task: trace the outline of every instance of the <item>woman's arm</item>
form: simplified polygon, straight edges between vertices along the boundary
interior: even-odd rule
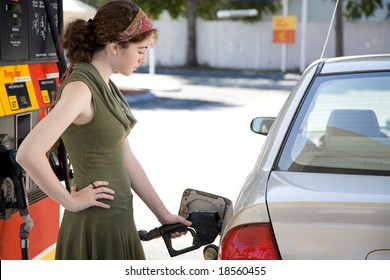
[[[83,82],[75,82],[67,84],[64,89],[60,100],[47,116],[34,127],[23,141],[17,152],[16,160],[20,164],[35,183],[49,196],[70,211],[79,211],[92,206],[99,206],[107,209],[109,206],[97,200],[101,198],[112,199],[113,191],[107,188],[100,188],[96,189],[92,186],[81,191],[70,194],[58,179],[52,169],[48,161],[46,154],[69,125],[74,122],[80,124],[84,122],[87,123],[93,117],[92,96],[90,90]],[[93,185],[102,185],[107,186],[108,182],[97,182]]]
[[[144,202],[155,215],[161,224],[171,224],[180,222],[187,226],[191,226],[191,222],[180,216],[171,214],[165,206],[156,192],[148,178],[143,168],[133,153],[131,149],[130,145],[128,141],[124,141],[124,145],[125,161],[126,168],[131,180],[132,188],[136,193]]]

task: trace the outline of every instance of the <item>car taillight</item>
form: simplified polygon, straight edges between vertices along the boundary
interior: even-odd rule
[[[279,254],[270,224],[255,224],[253,225],[247,225],[231,229],[223,239],[221,243],[220,259],[227,260],[274,260],[281,259]]]

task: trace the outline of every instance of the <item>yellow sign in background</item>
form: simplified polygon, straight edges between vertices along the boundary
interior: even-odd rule
[[[272,21],[273,35],[273,43],[295,43],[295,39],[296,27],[297,23],[296,16],[274,16]]]

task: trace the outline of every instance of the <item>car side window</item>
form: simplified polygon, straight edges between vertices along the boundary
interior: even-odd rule
[[[377,72],[377,73],[318,76],[308,91],[287,138],[277,165],[278,170],[289,171],[364,174],[389,175],[390,167],[390,72]]]

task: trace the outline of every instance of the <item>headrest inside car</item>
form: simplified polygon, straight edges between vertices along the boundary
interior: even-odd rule
[[[331,112],[328,121],[325,133],[326,138],[329,137],[341,136],[348,137],[381,137],[379,125],[377,117],[373,110],[367,110],[339,109]]]

